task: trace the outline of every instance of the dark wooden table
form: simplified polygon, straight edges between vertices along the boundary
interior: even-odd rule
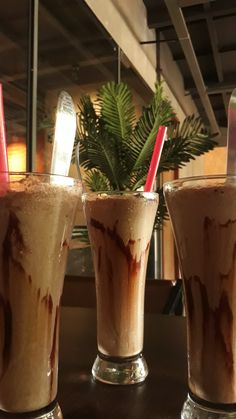
[[[96,318],[94,309],[62,307],[59,376],[59,388],[58,399],[63,412],[64,419],[168,419],[179,418],[182,405],[186,396],[187,390],[186,341],[186,326],[185,319],[181,317],[156,314],[145,314],[145,331],[144,354],[149,367],[149,376],[143,384],[129,386],[113,386],[95,382],[91,376],[91,368],[96,355]]]

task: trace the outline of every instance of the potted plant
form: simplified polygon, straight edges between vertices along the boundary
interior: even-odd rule
[[[126,83],[109,82],[101,87],[97,94],[97,98],[94,102],[89,95],[83,95],[80,100],[78,116],[77,144],[79,141],[79,153],[80,167],[84,168],[83,182],[87,188],[94,191],[107,190],[137,190],[145,184],[157,132],[160,125],[168,125],[168,134],[163,149],[158,170],[157,176],[166,171],[182,167],[191,160],[213,149],[216,144],[211,133],[204,128],[200,118],[193,115],[186,117],[183,123],[179,123],[174,110],[169,100],[164,96],[162,84],[157,84],[150,104],[144,108],[140,117],[136,119],[131,90]],[[156,220],[156,227],[160,227],[167,214],[161,187],[157,187],[160,198],[160,202]]]

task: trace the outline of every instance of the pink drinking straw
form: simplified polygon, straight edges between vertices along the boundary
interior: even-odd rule
[[[7,153],[6,140],[5,121],[4,114],[3,93],[2,85],[0,82],[0,172],[4,172],[6,173],[1,173],[0,180],[2,184],[8,181],[8,166]]]
[[[153,187],[158,167],[164,143],[165,137],[166,137],[167,127],[165,126],[160,126],[158,130],[158,131],[154,148],[150,165],[144,189],[145,192],[149,192],[153,190]]]

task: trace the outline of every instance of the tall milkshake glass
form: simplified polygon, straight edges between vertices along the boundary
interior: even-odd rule
[[[71,234],[76,206],[81,193],[81,185],[77,180],[67,177],[41,174],[19,173],[9,173],[7,183],[4,178],[0,177],[0,309],[0,410],[20,415],[27,412],[27,417],[34,418],[62,418],[59,406],[56,402],[58,362],[58,338],[60,305],[67,255],[68,246]]]
[[[164,193],[174,232],[183,279],[186,305],[188,346],[188,372],[189,394],[183,408],[182,419],[236,418],[236,176],[220,176],[179,179],[164,185]]]
[[[132,192],[108,192],[104,193],[89,193],[83,195],[83,199],[93,257],[96,280],[97,312],[97,331],[98,355],[92,369],[93,376],[98,380],[112,384],[134,384],[144,380],[148,372],[146,363],[142,355],[143,341],[144,296],[147,262],[151,237],[158,204],[158,195],[154,193]]]

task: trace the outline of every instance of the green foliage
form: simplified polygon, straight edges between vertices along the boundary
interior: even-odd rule
[[[98,97],[98,103],[100,107],[102,120],[104,121],[105,129],[112,135],[114,135],[123,140],[129,141],[131,137],[135,120],[135,108],[132,102],[132,96],[130,91],[125,84],[107,83],[109,84],[105,85],[100,89]]]
[[[111,189],[109,181],[105,175],[98,170],[97,169],[93,169],[87,172],[84,180],[88,188],[93,191],[106,191]]]
[[[86,169],[85,184],[92,190],[136,190],[145,184],[157,133],[160,125],[168,126],[168,139],[165,141],[159,166],[158,173],[182,167],[188,162],[198,156],[214,148],[216,143],[207,131],[203,129],[200,117],[188,116],[181,125],[177,122],[175,113],[169,100],[164,96],[162,84],[158,84],[150,104],[144,108],[141,117],[136,122],[135,115],[135,110],[130,89],[126,84],[122,83],[109,82],[100,89],[94,103],[88,94],[81,97],[78,116],[78,134],[77,141],[80,145],[80,165]],[[160,190],[160,202],[157,220],[158,226],[166,217],[166,211],[162,191]]]
[[[216,142],[212,138],[207,131],[203,129],[201,119],[192,115],[185,118],[181,126],[179,123],[175,126],[170,127],[168,135],[168,139],[165,143],[161,157],[158,173],[160,173],[182,167],[191,160],[201,155],[214,148]]]

